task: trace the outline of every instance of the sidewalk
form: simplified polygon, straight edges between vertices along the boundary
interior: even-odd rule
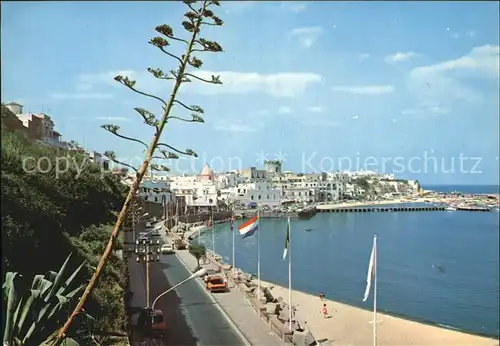
[[[254,310],[249,304],[241,292],[237,289],[231,289],[230,292],[224,293],[212,294],[213,298],[252,345],[283,346],[284,344],[264,323],[258,316]],[[195,257],[189,254],[188,250],[177,250],[176,255],[186,266],[191,272],[196,268],[197,264]],[[215,269],[215,265],[211,264],[204,264],[200,263],[205,269]]]

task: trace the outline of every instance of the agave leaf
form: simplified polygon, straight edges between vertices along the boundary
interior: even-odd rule
[[[44,278],[52,282],[54,282],[56,278],[58,273],[53,271],[47,271],[44,276]]]
[[[68,298],[72,298],[78,293],[83,290],[86,286],[87,285],[82,285],[76,288],[72,291],[66,294],[65,296]]]
[[[21,297],[17,305],[17,307],[14,313],[13,317],[12,324],[14,328],[17,327],[18,323],[18,319],[20,315],[20,311],[22,306],[23,306],[24,299],[25,298]]]
[[[55,294],[57,290],[59,290],[61,284],[63,279],[64,272],[68,264],[72,254],[70,253],[63,264],[59,270],[59,271],[54,279],[52,288],[48,294],[45,298],[45,302],[48,302],[51,297]]]
[[[35,320],[31,325],[26,334],[25,334],[21,344],[24,345],[28,343],[25,341],[29,340],[29,339],[35,330],[35,329],[37,325]],[[40,326],[41,328],[44,326]]]
[[[23,307],[18,323],[18,333],[20,333],[21,332],[25,322],[28,313],[33,313],[32,310],[31,312],[34,301],[35,301],[39,298],[41,294],[40,290],[30,290],[30,295],[26,301]]]
[[[70,299],[62,295],[58,294],[56,294],[56,298],[57,298],[59,302],[58,305],[65,305],[69,303],[70,301]]]
[[[42,275],[35,275],[33,279],[31,289],[37,289],[38,286],[39,288],[39,282],[44,279],[44,276]]]
[[[57,293],[59,294],[63,294],[67,288],[71,285],[72,282],[79,273],[86,263],[86,261],[84,261],[71,275],[59,289]]]
[[[6,275],[4,286],[7,292],[7,300],[5,316],[5,325],[4,332],[3,343],[10,344],[12,340],[13,328],[13,318],[14,310],[16,306],[17,295],[15,285],[16,278],[20,278],[22,277],[19,273],[13,272],[7,272]]]

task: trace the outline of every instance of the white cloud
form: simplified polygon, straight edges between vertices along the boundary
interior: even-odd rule
[[[355,120],[359,118],[359,116],[355,115],[357,116],[353,116],[352,119]]]
[[[290,108],[285,106],[281,106],[280,108],[279,106],[278,113],[281,114],[289,114],[293,113],[293,110]]]
[[[322,81],[322,76],[312,73],[282,73],[270,74],[248,73],[228,71],[215,72],[205,71],[201,71],[196,74],[203,78],[210,78],[211,75],[220,75],[223,85],[208,85],[195,82],[185,86],[185,91],[206,94],[226,93],[237,94],[242,94],[263,92],[272,96],[281,97],[295,97],[305,92],[306,89],[312,85]]]
[[[434,116],[446,114],[450,112],[451,111],[447,108],[439,105],[432,105],[430,106],[423,106],[415,108],[405,109],[401,111],[402,116],[403,115],[408,115],[417,118],[425,118],[430,116]]]
[[[181,86],[180,92],[184,92],[210,95],[223,93],[232,94],[265,93],[277,97],[296,97],[305,92],[307,88],[322,81],[322,76],[312,73],[288,73],[262,74],[254,72],[214,71],[193,71],[192,73],[198,77],[210,80],[212,75],[219,75],[223,85],[217,85],[204,83],[193,78],[191,83],[186,83]],[[124,87],[112,79],[117,75],[127,76],[137,82],[136,86],[140,90],[154,93],[168,89],[169,81],[155,79],[150,73],[142,71],[122,70],[124,71],[112,71],[103,73],[80,75],[78,79],[90,84],[105,84]]]
[[[92,84],[84,83],[79,83],[81,84],[77,84],[76,89],[77,91],[82,92],[89,92],[93,88]]]
[[[470,38],[475,38],[476,36],[476,32],[473,30],[471,30],[467,32],[467,36]]]
[[[255,132],[259,130],[258,128],[250,126],[246,124],[240,123],[236,123],[229,121],[227,123],[223,123],[221,122],[215,125],[214,126],[214,130],[219,131],[227,132],[242,133],[246,133]]]
[[[312,117],[304,119],[300,122],[304,125],[310,126],[325,127],[340,127],[339,123],[326,118],[320,119],[322,118],[310,118]]]
[[[131,121],[131,119],[126,117],[112,116],[101,116],[99,117],[95,117],[95,119],[100,120],[112,121],[121,122],[126,122]]]
[[[386,62],[392,64],[399,62],[406,61],[420,56],[420,54],[410,51],[406,52],[398,52],[394,54],[386,56],[385,59]]]
[[[447,108],[454,100],[463,100],[469,102],[479,102],[483,99],[480,91],[466,80],[474,79],[493,80],[498,88],[499,68],[499,54],[500,50],[499,46],[487,45],[473,48],[469,53],[459,58],[450,60],[427,66],[417,67],[410,71],[408,81],[407,81],[409,89],[419,97],[419,101],[425,105],[444,104]]]
[[[55,99],[108,99],[113,97],[113,95],[108,93],[53,93],[52,92],[51,97]]]
[[[308,106],[308,111],[311,112],[315,113],[319,113],[323,111],[323,108],[319,106],[310,106],[309,108]]]
[[[295,13],[299,13],[305,11],[310,3],[305,2],[295,1],[280,1],[278,9],[286,11]]]
[[[235,14],[243,12],[253,7],[256,2],[257,1],[225,1],[222,5],[225,11],[225,13],[231,13]]]
[[[378,95],[389,94],[394,92],[394,87],[391,85],[365,85],[363,86],[336,86],[332,87],[332,90],[338,92],[343,92],[352,94],[369,95]]]
[[[320,26],[316,26],[314,27],[301,27],[291,30],[290,34],[290,38],[297,39],[300,45],[304,48],[308,48],[312,46],[316,42],[323,30]]]
[[[134,70],[118,70],[116,71],[110,71],[102,73],[90,74],[82,74],[78,75],[76,79],[79,83],[79,85],[85,84],[90,85],[103,84],[107,84],[117,86],[120,84],[114,80],[114,77],[118,75],[127,76],[130,78],[135,78],[137,74]],[[149,73],[146,74],[150,75]]]
[[[293,13],[298,13],[303,11],[306,10],[306,9],[308,5],[307,3],[295,3],[291,6],[290,7],[290,11],[295,12]]]
[[[363,53],[358,56],[358,61],[361,62],[362,62],[370,58],[371,56],[372,55],[365,53]]]

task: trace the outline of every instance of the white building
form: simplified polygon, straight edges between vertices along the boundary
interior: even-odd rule
[[[95,151],[91,151],[93,152],[88,153],[90,160],[95,163],[99,165],[105,170],[109,170],[109,160],[107,159],[101,154]]]
[[[260,181],[256,182],[239,184],[238,186],[221,190],[221,198],[229,200],[232,203],[236,205],[246,205],[254,203],[260,206],[278,206],[281,202],[281,191],[273,186],[271,182]]]
[[[206,164],[198,176],[185,176],[171,177],[170,187],[176,196],[182,196],[184,197],[187,209],[198,208],[216,207],[218,204],[218,191],[216,177],[214,171]]]
[[[154,203],[163,204],[174,201],[174,197],[171,192],[170,183],[163,181],[157,181],[144,178],[141,182],[139,189],[139,196],[145,201]]]

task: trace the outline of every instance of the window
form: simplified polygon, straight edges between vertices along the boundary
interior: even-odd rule
[[[251,197],[252,201],[254,198],[253,194]]]
[[[266,198],[269,199],[269,195],[268,194]]]
[[[258,195],[258,199],[260,200],[261,199],[261,195]]]

